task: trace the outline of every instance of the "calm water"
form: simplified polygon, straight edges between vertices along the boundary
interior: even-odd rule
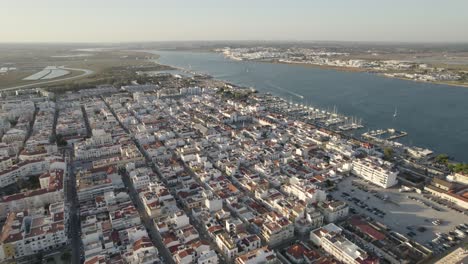
[[[413,146],[425,147],[440,153],[446,153],[460,161],[468,162],[468,88],[422,83],[386,78],[367,73],[357,73],[345,72],[293,65],[238,61],[234,61],[224,58],[221,54],[178,51],[156,51],[160,56],[158,62],[164,64],[187,69],[201,73],[209,74],[216,78],[228,81],[238,85],[252,87],[260,91],[271,93],[293,101],[332,110],[335,105],[340,113],[361,118],[367,130],[393,128],[406,131],[410,134],[400,141]],[[392,117],[396,108],[398,112],[397,118]]]

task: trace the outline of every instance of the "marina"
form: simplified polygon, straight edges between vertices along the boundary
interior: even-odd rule
[[[373,130],[369,132],[364,133],[361,135],[365,138],[376,140],[394,140],[408,135],[408,133],[404,131],[400,131],[396,130],[393,128],[388,128],[390,129],[383,130],[381,129],[377,130]]]
[[[273,112],[285,114],[286,113],[290,116],[315,125],[332,129],[336,131],[348,131],[363,128],[362,120],[354,117],[349,117],[338,113],[336,107],[331,112],[327,110],[313,107],[303,104],[292,103],[292,101],[287,102],[283,99],[273,96],[271,104],[268,105],[268,109]],[[268,95],[272,95],[269,92]]]
[[[288,104],[287,100],[291,101],[290,107],[297,108],[297,115],[308,113],[304,118],[312,123],[323,122],[333,117],[331,111],[323,110],[335,105],[339,106],[343,120],[338,124],[327,123],[341,131],[346,131],[351,127],[360,134],[367,131],[358,131],[362,123],[368,131],[390,127],[407,132],[407,136],[399,137],[397,142],[388,144],[404,144],[410,147],[420,147],[430,149],[437,153],[446,153],[458,161],[468,160],[466,149],[468,145],[468,123],[459,121],[468,119],[468,109],[464,106],[468,97],[468,89],[443,85],[422,83],[386,78],[367,73],[346,72],[295,65],[278,64],[247,61],[235,61],[227,59],[221,54],[206,52],[174,51],[151,51],[160,56],[157,62],[168,65],[210,75],[214,78],[245,87],[253,87],[260,92],[269,92],[284,99],[284,104]],[[292,93],[303,96],[302,99]]]

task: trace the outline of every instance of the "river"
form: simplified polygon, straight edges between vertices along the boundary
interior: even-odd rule
[[[347,72],[296,65],[266,63],[247,61],[236,61],[225,58],[222,54],[206,52],[176,51],[153,51],[159,55],[159,63],[210,75],[215,78],[227,81],[242,86],[252,87],[262,92],[268,92],[296,102],[331,110],[335,107],[344,115],[362,118],[366,130],[393,128],[408,132],[408,136],[398,140],[408,145],[428,148],[438,153],[446,153],[458,161],[468,162],[468,88],[436,84],[416,82],[382,77],[374,74],[358,72]],[[394,117],[395,109],[398,114]]]

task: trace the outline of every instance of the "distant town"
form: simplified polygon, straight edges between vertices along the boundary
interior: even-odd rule
[[[345,132],[364,127],[359,119],[299,104],[250,88],[240,87],[202,75],[186,76],[160,72],[152,75],[151,82],[134,81],[120,86],[111,84],[60,90],[36,88],[0,91],[0,262],[5,263],[159,263],[196,264],[231,263],[239,264],[282,263],[453,263],[466,249],[468,229],[468,165],[451,161],[447,155],[395,142],[396,138],[405,136],[405,132],[386,127],[356,137]],[[374,61],[335,59],[346,54],[309,49],[227,48],[218,51],[234,59],[272,61],[356,68],[425,81],[458,80],[462,75],[426,65],[395,61]],[[33,78],[44,78],[49,72]]]
[[[376,52],[368,51],[361,59],[359,55],[353,55],[348,52],[339,52],[337,48],[332,49],[320,48],[297,48],[293,47],[289,48],[269,47],[250,47],[236,48],[227,47],[215,49],[215,51],[222,53],[227,57],[234,60],[246,60],[272,62],[318,66],[351,71],[361,71],[372,72],[387,77],[406,79],[416,81],[441,83],[464,86],[468,86],[468,71],[463,69],[449,69],[443,66],[434,66],[427,63],[421,63],[413,61],[407,61],[395,59],[383,59],[378,57],[381,55]],[[371,59],[374,55],[375,59]]]

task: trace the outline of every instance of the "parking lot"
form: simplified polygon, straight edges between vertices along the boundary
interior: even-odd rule
[[[334,199],[347,201],[351,208],[358,213],[372,217],[373,219],[382,223],[393,230],[413,239],[422,244],[426,244],[437,237],[436,233],[448,233],[454,230],[457,225],[461,224],[468,223],[468,216],[442,206],[423,197],[423,195],[415,192],[404,192],[400,193],[398,188],[383,189],[367,183],[361,179],[354,177],[347,177],[337,185],[338,189],[332,193]],[[440,219],[440,225],[433,224],[435,219]],[[358,187],[363,185],[363,189]]]

